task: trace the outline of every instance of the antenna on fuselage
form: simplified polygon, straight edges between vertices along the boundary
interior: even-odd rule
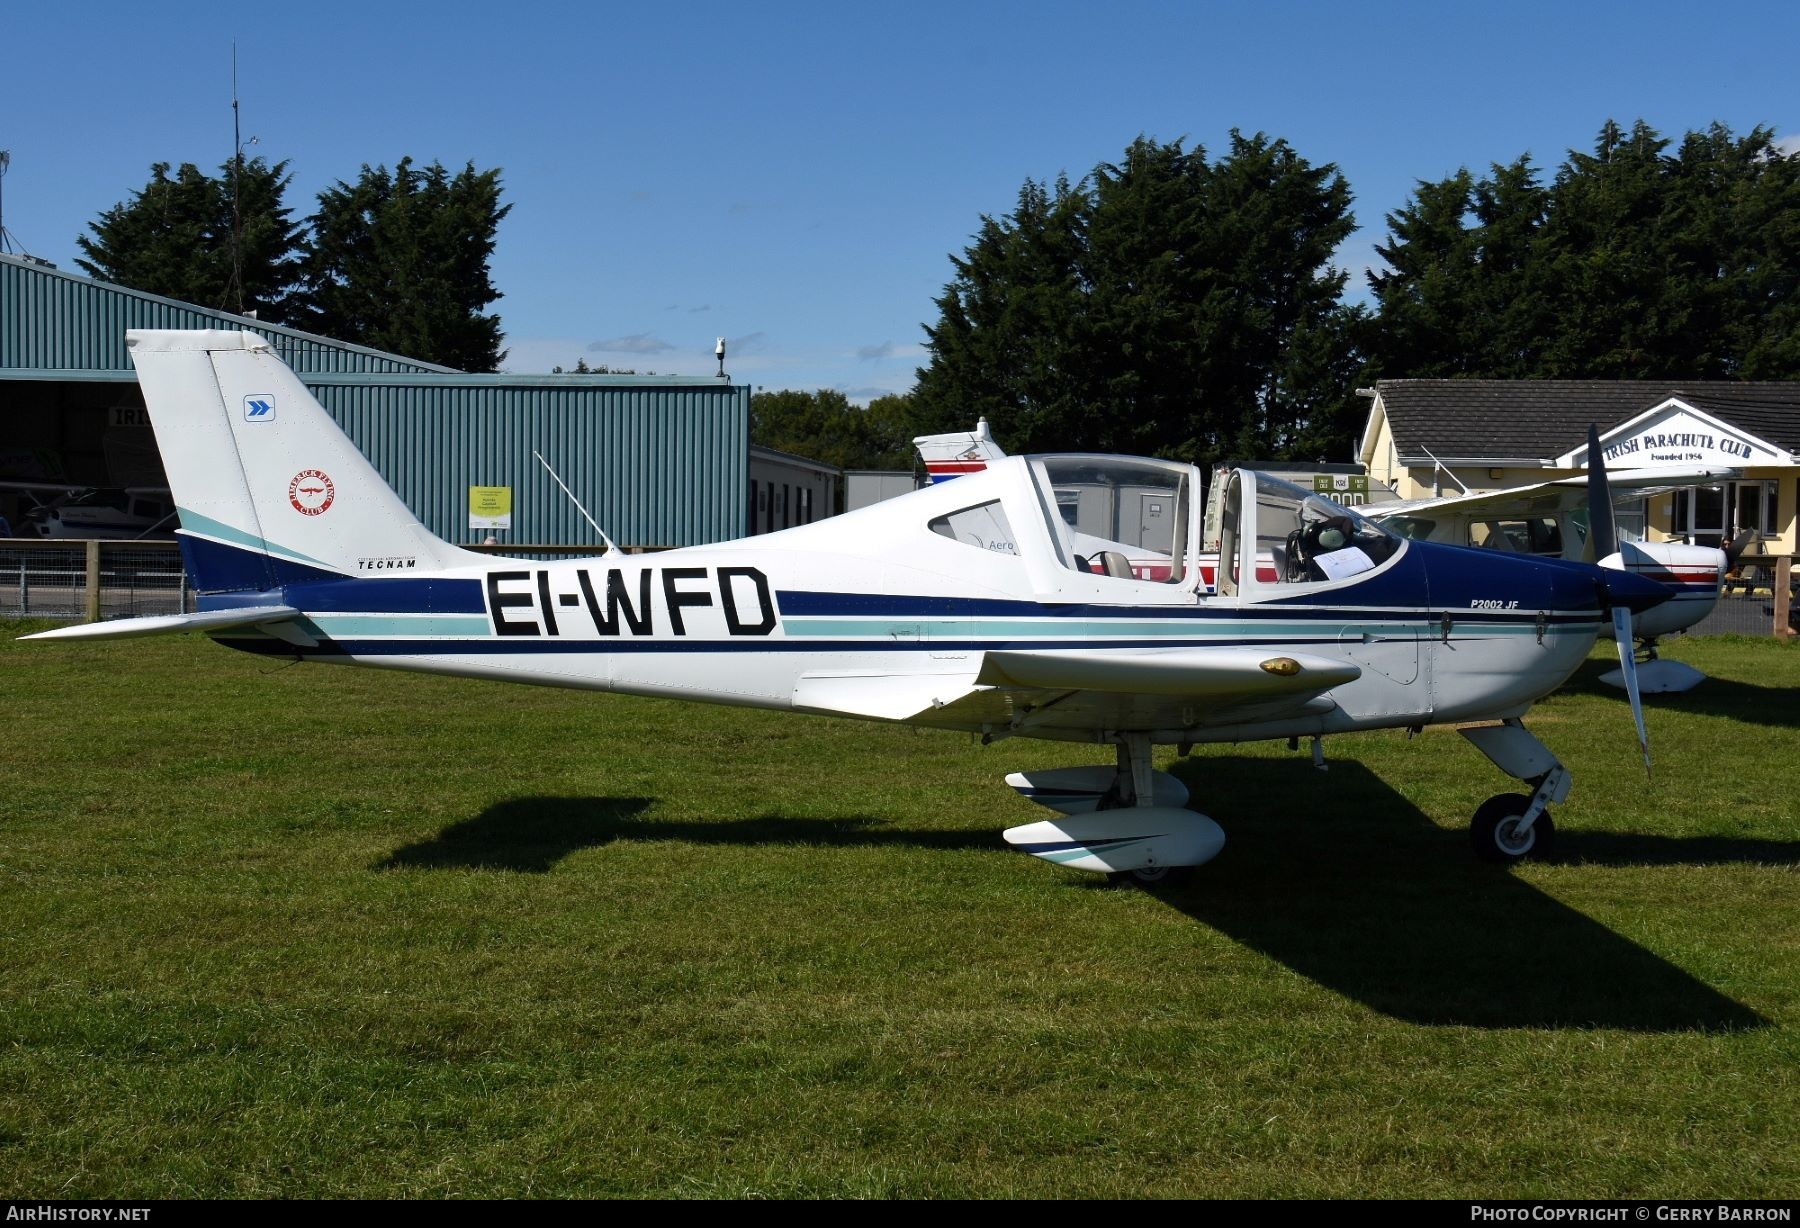
[[[590,525],[605,545],[608,553],[618,552],[618,547],[599,525],[541,454],[534,450],[533,455]]]

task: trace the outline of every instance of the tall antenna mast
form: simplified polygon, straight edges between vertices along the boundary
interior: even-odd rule
[[[242,272],[241,267],[241,226],[240,191],[243,156],[239,107],[237,71],[237,46],[235,38],[232,42],[232,103],[234,138],[234,156],[232,162],[232,225],[230,245],[231,274],[222,307],[229,307],[239,314],[243,314]]]

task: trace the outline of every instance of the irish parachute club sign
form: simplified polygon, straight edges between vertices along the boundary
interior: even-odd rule
[[[1608,466],[1625,469],[1709,466],[1737,468],[1792,464],[1789,452],[1672,397],[1662,405],[1616,428],[1601,438],[1601,447]],[[1587,462],[1585,445],[1558,458],[1558,467],[1583,468]]]

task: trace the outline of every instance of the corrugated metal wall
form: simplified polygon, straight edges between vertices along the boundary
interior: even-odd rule
[[[0,373],[30,380],[97,379],[136,382],[123,337],[126,328],[245,328],[267,338],[429,529],[452,542],[479,541],[484,533],[468,529],[468,486],[512,486],[514,493],[513,530],[498,534],[505,543],[597,545],[592,529],[531,455],[540,451],[613,539],[624,546],[690,546],[745,534],[750,388],[701,377],[470,375],[141,293],[0,255]]]
[[[0,369],[131,372],[124,334],[126,329],[247,329],[267,338],[298,373],[400,373],[443,372],[447,368],[354,346],[34,265],[16,258],[0,256]]]
[[[469,485],[513,487],[513,530],[498,535],[506,543],[599,544],[590,526],[531,455],[540,452],[610,536],[621,545],[680,546],[730,539],[746,533],[749,387],[704,383],[668,387],[468,385],[465,377],[453,384],[312,384],[314,394],[431,531],[453,542],[480,541],[485,533],[467,528]]]

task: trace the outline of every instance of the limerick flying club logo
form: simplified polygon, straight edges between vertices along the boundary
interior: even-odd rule
[[[295,510],[305,516],[316,516],[322,514],[330,508],[335,497],[335,487],[328,475],[318,469],[306,469],[295,475],[291,481],[288,491],[290,502]]]
[[[276,400],[271,394],[250,394],[243,397],[243,417],[246,422],[255,423],[264,423],[276,420]]]

